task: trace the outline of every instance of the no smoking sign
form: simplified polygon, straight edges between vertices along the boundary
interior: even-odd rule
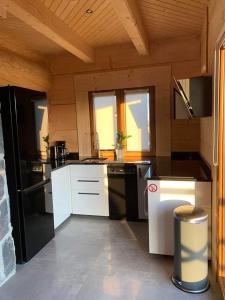
[[[151,192],[157,192],[158,188],[156,184],[150,184],[148,187],[148,191]]]

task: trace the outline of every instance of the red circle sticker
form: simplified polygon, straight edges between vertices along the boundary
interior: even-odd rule
[[[156,192],[158,189],[157,185],[155,184],[150,184],[148,187],[149,192]]]

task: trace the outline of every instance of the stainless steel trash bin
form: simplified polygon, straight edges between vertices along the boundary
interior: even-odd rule
[[[205,291],[209,288],[208,271],[208,215],[203,209],[188,205],[177,207],[174,211],[174,232],[175,236],[174,273],[172,277],[172,281],[176,287],[186,292],[193,293],[201,293]]]

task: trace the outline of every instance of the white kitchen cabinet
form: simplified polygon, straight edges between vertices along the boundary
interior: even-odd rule
[[[54,227],[56,228],[61,224],[70,216],[71,212],[71,194],[70,175],[70,171],[69,166],[64,166],[64,167],[57,169],[53,171],[51,176],[52,180],[52,193],[53,201],[54,223]]]
[[[156,180],[148,180],[148,211],[149,233],[149,253],[168,255],[173,255],[174,251],[174,235],[173,212],[176,207],[183,205],[195,205],[203,208],[208,213],[209,233],[209,246],[211,240],[211,182],[188,181]],[[211,252],[209,247],[209,257]]]
[[[87,215],[104,216],[109,216],[108,190],[107,165],[71,165],[70,168],[71,186],[71,190],[72,198],[71,196],[72,210],[73,214]]]
[[[105,197],[104,193],[98,192],[100,193],[85,192],[73,191],[72,193],[73,213],[83,215],[109,216],[108,209],[108,204]]]
[[[78,178],[84,178],[82,177],[89,178],[102,178],[107,177],[107,166],[105,165],[95,165],[91,164],[89,165],[85,164],[81,164],[79,165],[70,165],[70,172],[72,179],[73,177]]]

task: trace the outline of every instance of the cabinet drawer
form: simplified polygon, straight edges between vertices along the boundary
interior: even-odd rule
[[[107,177],[106,179],[100,178],[73,178],[72,176],[71,181],[71,186],[72,190],[83,191],[104,191],[105,187],[107,190]]]
[[[88,215],[105,216],[109,216],[109,212],[108,199],[103,193],[85,193],[72,191],[72,214]]]
[[[88,177],[89,178],[102,177],[107,176],[107,166],[105,165],[72,165],[71,164],[70,169],[71,178],[75,177],[76,178]]]

